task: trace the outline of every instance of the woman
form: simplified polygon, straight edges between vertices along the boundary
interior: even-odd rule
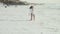
[[[31,18],[30,20],[34,20],[33,19],[35,20],[35,16],[33,12],[34,7],[32,6],[30,6],[29,10],[30,8]]]

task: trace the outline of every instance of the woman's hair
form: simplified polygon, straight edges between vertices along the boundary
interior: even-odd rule
[[[34,6],[30,6],[30,9],[34,8],[32,7]]]

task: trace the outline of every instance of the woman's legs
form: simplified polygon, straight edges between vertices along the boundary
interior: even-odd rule
[[[32,12],[31,15],[31,19],[30,19],[32,22]]]
[[[31,13],[31,21],[34,20],[35,20],[35,15]]]
[[[32,18],[34,21],[35,19],[35,15],[33,13]]]

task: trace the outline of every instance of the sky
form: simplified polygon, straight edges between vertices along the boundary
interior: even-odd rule
[[[35,3],[60,3],[60,0],[22,0],[20,1],[25,1]]]

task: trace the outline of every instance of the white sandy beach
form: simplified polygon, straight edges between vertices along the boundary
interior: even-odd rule
[[[60,8],[59,4],[46,4],[44,5],[38,5],[34,6],[35,20],[36,21],[29,21],[30,17],[29,19],[29,6],[18,6],[16,7],[12,6],[5,8],[3,8],[5,7],[0,5],[0,34],[60,34]]]

